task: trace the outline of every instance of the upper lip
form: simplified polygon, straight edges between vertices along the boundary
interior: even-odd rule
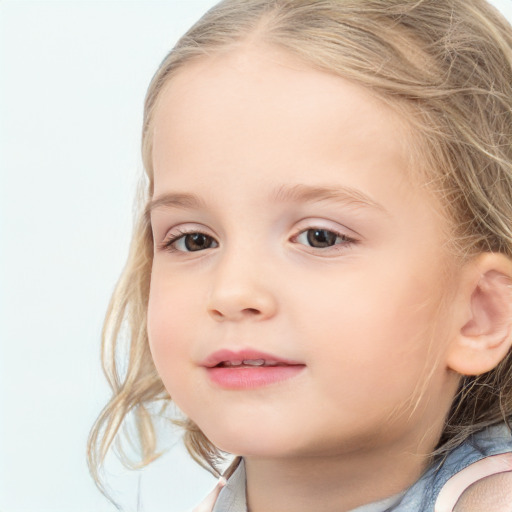
[[[212,368],[223,363],[227,363],[264,360],[266,363],[270,362],[277,365],[304,365],[304,363],[288,359],[282,357],[252,349],[243,349],[238,351],[234,351],[226,349],[222,349],[214,352],[205,358],[199,365],[209,368]]]

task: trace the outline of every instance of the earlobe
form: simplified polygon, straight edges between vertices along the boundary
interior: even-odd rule
[[[455,339],[449,350],[447,363],[449,368],[463,375],[478,375],[492,370],[505,358],[512,344],[512,261],[504,255],[497,253],[483,253],[466,265],[461,271],[462,279],[457,303],[462,311]]]

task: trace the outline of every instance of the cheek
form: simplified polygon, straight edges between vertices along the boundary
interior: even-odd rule
[[[433,280],[420,277],[422,272],[404,272],[398,265],[384,274],[382,270],[374,272],[354,272],[330,283],[326,281],[321,294],[313,298],[308,295],[309,304],[316,304],[315,309],[298,307],[296,318],[301,324],[299,331],[305,334],[304,338],[316,339],[316,343],[308,347],[308,356],[317,367],[316,371],[327,377],[318,381],[326,386],[322,392],[334,399],[338,396],[344,397],[338,390],[344,387],[349,395],[355,394],[394,398],[410,396],[417,384],[434,363],[432,359],[440,350],[432,345],[442,343],[442,334],[436,331],[436,319],[439,300],[439,287],[433,286]],[[301,317],[300,310],[309,311]]]
[[[173,394],[172,390],[181,382],[184,369],[192,363],[189,347],[192,346],[192,335],[194,323],[194,312],[189,305],[194,302],[181,287],[176,286],[176,281],[169,285],[167,280],[161,279],[157,267],[152,274],[148,308],[148,319],[147,324],[149,344],[155,365],[164,384],[171,395]]]

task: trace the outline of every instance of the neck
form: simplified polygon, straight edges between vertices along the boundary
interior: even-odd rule
[[[271,459],[246,457],[248,508],[250,512],[308,512],[318,509],[319,501],[322,506],[322,512],[346,512],[363,505],[388,498],[405,490],[419,478],[428,464],[428,452],[435,446],[431,445],[422,455],[417,451],[407,450],[403,445],[399,451],[388,446],[385,450],[373,450],[366,453],[357,452],[352,454]]]

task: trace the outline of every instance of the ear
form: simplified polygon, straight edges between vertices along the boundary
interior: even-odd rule
[[[462,375],[478,375],[492,370],[505,358],[512,344],[512,261],[503,254],[495,253],[482,253],[461,269],[461,278],[456,300],[456,335],[449,349],[447,363],[449,368]]]

